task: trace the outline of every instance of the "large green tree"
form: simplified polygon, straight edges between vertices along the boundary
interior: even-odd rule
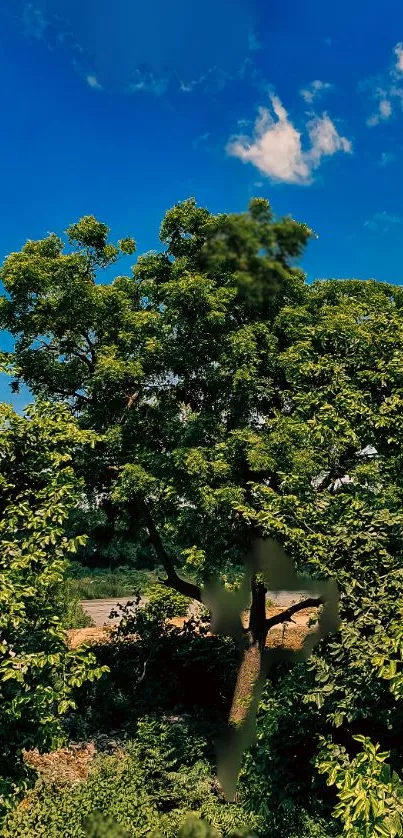
[[[313,232],[290,218],[276,219],[267,201],[253,200],[245,214],[213,216],[190,199],[167,212],[160,233],[166,251],[139,257],[130,277],[119,277],[109,285],[99,283],[99,270],[117,259],[119,248],[108,244],[108,228],[89,216],[68,229],[68,252],[56,235],[28,244],[5,260],[1,276],[7,295],[2,301],[2,325],[16,336],[16,350],[9,358],[14,367],[15,385],[24,380],[36,395],[69,402],[83,427],[103,432],[104,440],[81,465],[89,496],[96,494],[110,520],[119,516],[132,540],[145,539],[166,572],[167,584],[200,601],[200,586],[215,573],[227,574],[240,566],[246,548],[257,535],[277,538],[300,571],[322,580],[334,575],[341,589],[341,633],[322,643],[312,662],[312,679],[303,699],[316,703],[321,721],[349,742],[353,733],[371,731],[382,740],[401,727],[401,707],[373,663],[391,621],[399,619],[399,599],[402,595],[402,431],[403,289],[375,282],[330,280],[308,285],[296,264]],[[252,614],[260,613],[248,634],[249,649],[262,647],[267,630],[261,584],[256,576],[251,585]],[[133,240],[125,238],[119,246],[126,253],[134,250]],[[381,708],[375,727],[373,723],[375,701]],[[199,585],[182,578],[190,571]]]

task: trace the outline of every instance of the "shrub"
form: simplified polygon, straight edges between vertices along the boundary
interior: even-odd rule
[[[125,746],[121,753],[113,756],[99,755],[95,760],[87,781],[71,786],[38,782],[34,790],[29,792],[23,804],[8,816],[2,838],[43,838],[84,838],[91,827],[93,838],[102,836],[100,812],[108,824],[113,822],[134,838],[156,832],[166,838],[178,838],[178,834],[188,838],[198,835],[211,838],[217,833],[229,836],[241,828],[249,835],[248,828],[258,831],[259,819],[247,814],[242,806],[225,803],[220,794],[210,764],[201,756],[206,743],[190,735],[186,724],[172,725],[148,717],[139,722],[136,738]],[[209,824],[210,832],[205,824],[190,825],[187,820],[190,813]],[[122,834],[117,831],[116,838]]]
[[[25,417],[18,416],[8,405],[0,405],[0,547],[0,723],[1,735],[0,758],[0,819],[32,780],[32,775],[23,762],[23,749],[49,750],[62,741],[61,717],[73,706],[72,691],[88,678],[94,680],[102,674],[94,656],[84,650],[72,651],[67,648],[63,626],[63,601],[60,593],[68,557],[82,538],[66,539],[64,525],[70,508],[78,501],[80,486],[71,467],[71,447],[91,441],[94,435],[80,431],[66,408],[39,403],[28,409]]]
[[[93,625],[93,622],[90,616],[86,613],[82,607],[80,600],[72,588],[71,584],[71,580],[67,579],[63,582],[62,588],[63,606],[62,624],[65,629],[76,629],[89,627]]]
[[[321,749],[316,760],[316,765],[320,773],[326,774],[328,784],[336,786],[339,801],[332,816],[339,819],[343,822],[343,834],[350,838],[377,838],[383,836],[390,838],[403,835],[403,782],[396,772],[385,762],[391,755],[387,752],[380,752],[379,745],[374,745],[368,737],[355,736],[354,740],[362,744],[362,749],[355,758],[349,759],[346,749],[335,745],[330,738],[321,737]]]

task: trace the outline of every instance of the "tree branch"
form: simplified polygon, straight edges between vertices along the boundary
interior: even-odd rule
[[[119,420],[118,419],[118,424],[122,424],[126,414],[132,407],[136,403],[137,403],[140,397],[140,388],[139,390],[131,394],[128,398],[122,414]]]
[[[64,389],[59,386],[56,386],[55,391],[61,395],[70,398],[80,399],[85,402],[89,404],[93,404],[93,399],[83,394],[78,393],[77,391]]]
[[[163,580],[163,584],[174,589],[181,594],[202,603],[201,591],[200,587],[180,578],[177,574],[172,560],[166,551],[154,521],[145,501],[137,498],[136,505],[146,524],[149,534],[151,543],[157,556],[167,575],[167,579]]]
[[[86,340],[88,345],[92,360],[93,365],[95,366],[97,360],[97,356],[95,348],[95,344],[91,339],[88,332],[84,330],[83,333],[84,337]]]
[[[317,608],[324,603],[323,597],[310,597],[302,601],[291,606],[287,609],[279,614],[267,619],[266,622],[266,627],[267,631],[272,627],[283,622],[292,621],[292,616],[296,613],[307,608]]]
[[[71,348],[67,350],[67,352],[75,357],[76,357],[86,364],[86,365],[92,374],[94,370],[94,368],[93,361],[83,352],[82,352]]]
[[[46,341],[40,340],[38,342],[41,347],[50,352],[61,354],[64,353],[70,354],[79,359],[87,365],[91,372],[93,372],[94,365],[92,360],[84,353],[86,352],[82,352],[77,348],[65,348],[61,342],[60,346],[55,345],[52,343],[46,343]]]

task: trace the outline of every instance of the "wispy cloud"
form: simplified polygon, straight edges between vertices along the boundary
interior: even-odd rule
[[[26,3],[22,15],[22,22],[25,30],[25,34],[38,39],[43,38],[46,29],[48,25],[48,21],[45,18],[42,11],[36,7],[33,3]]]
[[[392,163],[396,160],[396,155],[392,152],[384,152],[386,151],[382,152],[381,157],[378,162],[378,166],[384,167]]]
[[[86,79],[89,86],[94,89],[102,89],[102,86],[98,81],[96,76],[92,74],[88,74]]]
[[[194,149],[196,150],[197,149],[201,146],[205,146],[207,142],[210,137],[211,136],[209,132],[207,132],[195,138],[192,144]]]
[[[136,69],[126,88],[126,92],[131,93],[140,92],[153,94],[159,96],[164,94],[168,87],[169,83],[169,79],[166,77],[159,76],[147,70],[143,71]]]
[[[386,121],[391,117],[392,113],[392,102],[386,96],[391,94],[383,91],[378,91],[377,95],[380,97],[377,105],[377,109],[367,120],[367,126],[372,127],[378,125],[382,121]]]
[[[250,51],[257,51],[262,49],[262,45],[260,41],[259,41],[255,31],[251,30],[249,34],[248,41],[248,46]]]
[[[325,91],[332,88],[332,84],[318,80],[313,80],[307,87],[300,90],[300,94],[305,101],[310,104],[316,99],[325,93]]]
[[[395,68],[397,72],[403,74],[403,43],[399,42],[395,47],[394,50],[396,61]]]
[[[374,214],[371,218],[364,222],[364,227],[373,231],[384,233],[388,232],[391,226],[399,225],[403,223],[403,218],[399,216],[384,211]]]
[[[255,124],[253,138],[242,136],[234,137],[227,146],[227,153],[240,159],[246,163],[252,163],[260,172],[274,181],[301,185],[312,183],[314,169],[318,168],[324,157],[329,157],[340,151],[347,153],[352,151],[351,141],[340,135],[330,117],[325,113],[320,117],[316,116],[307,123],[306,129],[310,142],[308,150],[303,150],[301,133],[295,128],[279,98],[273,94],[270,97],[274,117],[267,108],[260,108],[258,117]]]
[[[359,92],[369,91],[372,99],[376,100],[376,108],[366,121],[369,127],[373,127],[388,120],[395,115],[396,107],[397,106],[403,109],[403,43],[398,42],[393,49],[393,56],[388,69],[385,73],[375,77],[367,79],[360,83],[359,88]]]
[[[243,129],[252,124],[252,120],[243,119],[239,119],[237,122],[238,127],[241,129]]]

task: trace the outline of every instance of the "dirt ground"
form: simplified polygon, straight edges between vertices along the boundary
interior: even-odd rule
[[[302,646],[304,640],[309,630],[308,624],[310,618],[316,613],[316,609],[309,608],[300,611],[294,615],[292,623],[286,623],[275,626],[269,631],[265,647],[272,648],[281,646],[297,652]],[[83,644],[95,644],[112,642],[113,623],[109,626],[85,628],[68,631],[68,640],[70,648],[75,648]],[[183,617],[169,619],[168,624],[181,628],[187,618]],[[280,613],[283,609],[279,607],[270,607],[266,613],[268,618]],[[243,616],[243,625],[247,626],[248,615],[246,612]]]

